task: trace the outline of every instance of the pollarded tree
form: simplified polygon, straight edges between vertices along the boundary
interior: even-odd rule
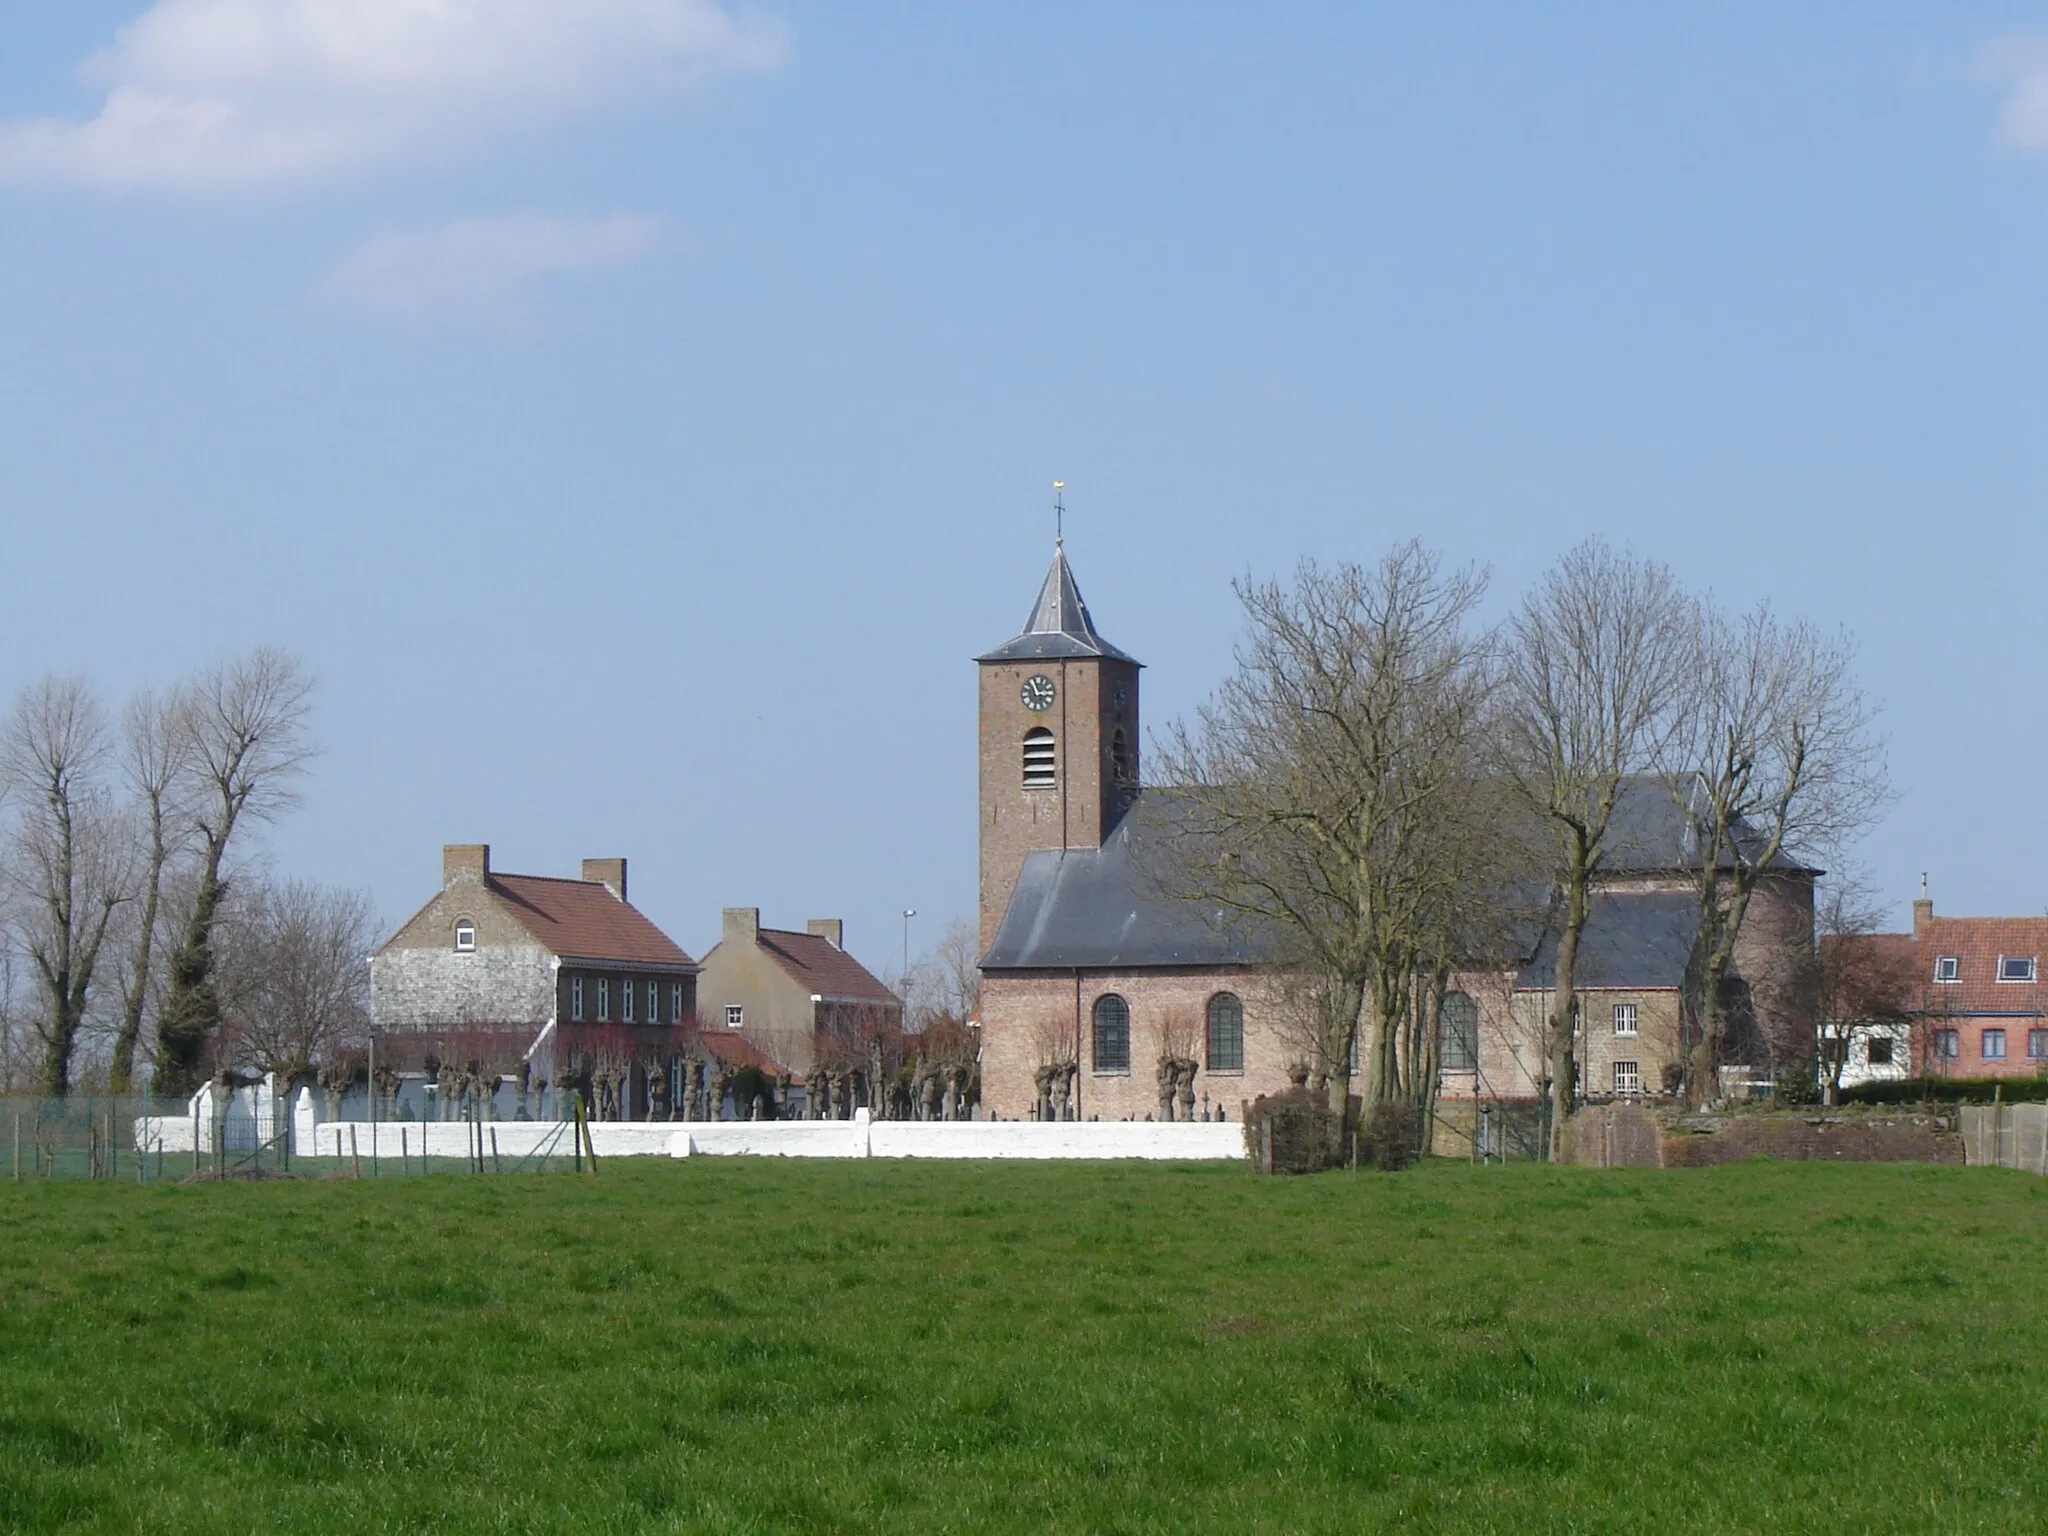
[[[1544,1030],[1544,1079],[1552,1110],[1546,1155],[1560,1157],[1575,1090],[1576,962],[1616,805],[1629,778],[1656,766],[1676,725],[1696,649],[1697,609],[1664,566],[1617,553],[1596,538],[1571,550],[1532,590],[1509,621],[1503,638],[1500,761],[1504,776],[1549,835],[1558,937],[1555,990]]]
[[[169,963],[168,993],[158,1019],[155,1086],[160,1093],[190,1093],[202,1072],[208,1043],[223,1021],[214,972],[214,929],[227,888],[227,859],[238,835],[251,823],[269,819],[296,802],[296,782],[314,752],[306,730],[314,683],[299,661],[286,651],[266,646],[214,666],[193,681],[189,689],[191,761],[195,787],[193,817],[199,864],[195,895]]]
[[[1169,730],[1162,753],[1165,780],[1181,785],[1191,804],[1162,858],[1161,883],[1173,894],[1225,910],[1258,934],[1303,1001],[1312,1072],[1325,1086],[1334,1115],[1348,1113],[1348,1068],[1362,1016],[1373,1025],[1364,1096],[1376,1103],[1404,1094],[1404,1064],[1396,1045],[1412,1012],[1417,973],[1435,965],[1450,885],[1438,876],[1469,821],[1460,804],[1472,787],[1488,699],[1487,640],[1473,625],[1485,580],[1470,568],[1446,572],[1438,556],[1410,541],[1373,566],[1301,564],[1291,585],[1242,581],[1235,588],[1247,621],[1234,672],[1191,722]]]
[[[1738,941],[1758,893],[1787,876],[1786,859],[1834,850],[1868,826],[1888,796],[1883,749],[1874,731],[1875,711],[1853,676],[1854,646],[1847,636],[1825,634],[1806,622],[1783,622],[1765,603],[1737,621],[1707,611],[1696,628],[1688,706],[1667,745],[1673,788],[1698,842],[1693,868],[1700,916],[1687,991],[1697,1039],[1688,1062],[1688,1090],[1695,1103],[1715,1097]],[[1781,956],[1809,951],[1813,937],[1802,916],[1787,908],[1780,921],[1801,929],[1770,934],[1764,948]]]

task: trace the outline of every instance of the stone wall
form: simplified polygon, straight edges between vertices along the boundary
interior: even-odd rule
[[[372,960],[372,1018],[378,1030],[388,1032],[488,1023],[530,1023],[536,1028],[555,1016],[556,990],[553,955],[530,941],[480,943],[475,951],[460,953],[449,947],[387,947]]]

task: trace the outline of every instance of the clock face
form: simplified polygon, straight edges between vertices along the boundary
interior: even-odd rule
[[[1041,712],[1051,707],[1055,700],[1056,693],[1053,681],[1042,673],[1026,679],[1021,688],[1021,700],[1027,708],[1035,712]]]

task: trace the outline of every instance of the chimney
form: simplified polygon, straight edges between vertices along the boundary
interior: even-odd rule
[[[1933,905],[1928,893],[1927,877],[1924,872],[1921,877],[1921,895],[1913,904],[1913,935],[1916,941],[1922,940],[1933,919]]]
[[[489,846],[484,844],[444,844],[444,889],[460,880],[481,884],[488,877],[490,870]]]
[[[807,921],[806,930],[809,935],[825,938],[835,949],[843,949],[843,920],[836,918],[812,918]]]
[[[757,942],[759,927],[759,913],[757,908],[739,907],[729,907],[722,910],[722,940],[741,942],[751,946]]]
[[[627,860],[622,857],[610,859],[583,859],[581,867],[581,879],[586,882],[601,883],[607,886],[617,898],[623,901],[627,900]]]

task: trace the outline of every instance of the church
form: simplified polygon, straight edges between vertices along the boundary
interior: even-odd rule
[[[1141,771],[1141,663],[1100,635],[1059,540],[1023,631],[979,658],[979,888],[983,1111],[1005,1119],[1240,1119],[1246,1102],[1289,1087],[1308,1057],[1284,985],[1242,930],[1159,887],[1146,852],[1170,835],[1186,803],[1170,788],[1144,786]],[[1671,781],[1644,776],[1625,785],[1578,959],[1580,1093],[1595,1099],[1674,1095],[1690,1038],[1682,1002],[1698,924],[1693,869],[1698,841]],[[1539,921],[1504,967],[1457,974],[1442,1009],[1436,1150],[1457,1152],[1484,1107],[1530,1136],[1542,1077],[1542,1030],[1554,989],[1555,934]],[[1736,967],[1752,1055],[1771,1032],[1796,1030],[1798,957],[1812,953],[1814,868],[1780,858],[1758,890],[1736,948]]]

